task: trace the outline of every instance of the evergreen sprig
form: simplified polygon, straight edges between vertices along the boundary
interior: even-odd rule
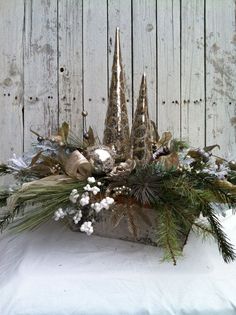
[[[6,164],[0,164],[0,176],[4,176],[5,175],[14,173],[14,170]]]

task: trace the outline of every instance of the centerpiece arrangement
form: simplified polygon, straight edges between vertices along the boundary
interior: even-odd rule
[[[228,161],[213,155],[212,151],[216,149],[218,145],[202,148],[189,148],[185,142],[172,139],[171,132],[165,132],[159,136],[154,122],[149,119],[148,109],[146,76],[143,74],[135,114],[130,134],[126,104],[123,67],[121,60],[119,29],[117,29],[109,101],[105,123],[104,136],[102,144],[95,136],[92,128],[85,130],[81,140],[70,131],[69,125],[64,122],[55,136],[45,137],[33,131],[37,138],[37,143],[33,148],[32,153],[20,158],[14,157],[4,164],[0,164],[0,175],[13,174],[16,179],[15,185],[0,190],[0,228],[4,230],[7,226],[17,232],[35,228],[51,219],[64,222],[72,229],[81,231],[89,235],[93,233],[142,242],[148,244],[160,246],[164,252],[164,259],[171,260],[176,264],[176,260],[180,256],[190,229],[205,237],[210,236],[215,239],[225,262],[233,261],[236,256],[233,248],[223,230],[218,217],[219,212],[224,212],[226,207],[232,209],[236,203],[236,162]],[[87,112],[83,111],[84,122],[86,122]]]

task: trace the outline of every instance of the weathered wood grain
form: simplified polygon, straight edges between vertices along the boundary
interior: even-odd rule
[[[32,141],[35,141],[35,137],[30,132],[30,128],[44,135],[47,135],[56,130],[58,126],[58,87],[57,42],[57,0],[45,1],[32,1],[25,1],[25,34],[24,57],[24,102],[25,106],[24,115],[24,146],[25,150],[31,147]]]
[[[84,83],[84,107],[88,112],[88,125],[92,126],[99,137],[102,141],[103,135],[104,123],[108,100],[107,64],[107,0],[100,0],[97,6],[93,0],[87,0],[83,2],[83,39]]]
[[[0,90],[0,125],[1,129],[0,134],[0,143],[1,147],[0,152],[0,162],[6,162],[12,155],[14,152],[18,156],[22,154],[23,148],[23,116],[22,112],[23,108],[23,48],[22,38],[24,21],[24,0],[13,0],[9,2],[5,1],[0,1],[0,11],[1,15],[0,20]],[[0,178],[0,184],[6,183],[9,181],[5,178]]]
[[[158,40],[158,53],[157,57],[158,63],[157,67],[158,71],[158,128],[159,134],[167,130],[172,132],[173,136],[176,138],[180,138],[180,116],[181,112],[180,105],[181,100],[180,99],[180,0],[167,0],[165,1],[157,1],[157,18]]]
[[[146,73],[147,79],[148,96],[149,108],[149,115],[152,120],[156,123],[156,106],[157,100],[156,85],[157,87],[156,78],[156,61],[157,63],[156,54],[157,49],[156,36],[156,0],[134,0],[133,3],[133,11],[132,15],[133,23],[133,69],[133,86],[134,106],[136,109],[137,99],[139,94],[139,90],[141,82],[142,73]]]
[[[186,140],[195,147],[203,147],[205,139],[205,107],[204,72],[204,0],[182,0],[181,13],[181,107],[182,111],[181,120],[181,137]]]
[[[207,102],[206,115],[206,142],[208,145],[217,143],[221,146],[221,150],[227,158],[236,158],[236,29],[235,20],[236,4],[234,0],[207,0],[206,5],[206,98]]]
[[[61,124],[65,121],[69,123],[72,133],[82,138],[83,122],[81,113],[83,109],[83,90],[82,86],[83,82],[83,61],[82,50],[83,46],[82,41],[82,0],[59,0],[58,5],[58,52],[59,70],[58,82],[59,102],[59,123]]]
[[[0,136],[1,151],[0,160],[7,160],[13,152],[21,154],[23,146],[26,152],[35,138],[30,132],[30,128],[42,134],[50,134],[58,128],[58,122],[68,121],[75,133],[81,134],[82,128],[81,112],[83,108],[89,112],[87,125],[92,125],[102,141],[105,116],[107,106],[114,45],[114,33],[117,25],[121,30],[121,46],[127,86],[126,96],[130,121],[135,108],[142,73],[147,72],[150,117],[158,123],[159,133],[170,129],[174,137],[187,139],[194,146],[217,143],[221,144],[221,151],[225,157],[236,158],[236,49],[235,0],[98,0],[69,0],[12,0],[0,2],[0,122],[2,129]]]
[[[108,0],[108,83],[110,86],[111,72],[113,59],[114,49],[115,30],[118,26],[120,29],[121,48],[123,68],[125,73],[126,89],[127,108],[128,112],[130,128],[131,128],[132,118],[132,113],[133,109],[132,102],[133,97],[132,92],[132,38],[131,33],[132,29],[131,12],[131,0]]]
[[[23,52],[22,38],[24,17],[24,1],[13,0],[9,2],[0,2],[0,10],[1,14],[0,25],[0,36],[1,38],[0,53],[0,111],[1,109],[0,122],[1,129],[0,136],[1,149],[0,157],[0,161],[7,159],[13,153],[19,154],[22,153],[23,145],[23,118],[22,114],[23,104],[23,60],[22,56]]]

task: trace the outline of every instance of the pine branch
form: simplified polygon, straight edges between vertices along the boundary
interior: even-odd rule
[[[209,206],[205,206],[203,213],[207,218],[210,224],[212,230],[215,236],[216,242],[217,240],[219,250],[225,262],[228,263],[235,260],[236,259],[236,255],[234,251],[234,246],[229,242],[228,238],[222,229],[222,226],[219,220],[215,214],[213,209],[208,205]]]
[[[193,232],[198,233],[202,238],[204,240],[207,238],[213,237],[214,239],[214,234],[210,226],[204,223],[199,221],[195,221],[192,226],[192,228]]]
[[[20,207],[17,206],[13,211],[9,212],[9,211],[4,214],[0,217],[0,228],[1,234],[8,226],[8,225],[12,223],[15,217],[19,214],[20,210]]]
[[[15,170],[10,167],[6,164],[0,164],[0,176],[5,176],[3,175],[11,174],[15,172]]]
[[[84,182],[72,181],[74,182],[52,183],[39,183],[35,186],[29,182],[29,185],[19,190],[8,198],[8,213],[4,216],[0,222],[0,228],[4,229],[10,224],[13,229],[17,231],[34,228],[51,218],[55,210],[57,210],[57,207],[61,207],[69,203],[69,195],[73,188],[77,189],[82,193]],[[25,209],[23,217],[19,217],[19,211]],[[27,206],[30,204],[29,208]],[[12,223],[13,218],[14,222]],[[33,203],[33,205],[29,203]]]
[[[174,216],[173,215],[172,209],[168,207],[165,205],[162,209],[162,211],[159,211],[159,215],[157,223],[158,243],[163,249],[165,253],[163,260],[172,260],[174,265],[176,265],[177,261],[177,257],[181,256],[182,252],[179,239],[179,228]]]

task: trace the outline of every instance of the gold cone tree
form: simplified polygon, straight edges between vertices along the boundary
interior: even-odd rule
[[[131,132],[131,146],[133,154],[133,158],[137,161],[144,163],[149,162],[152,156],[152,142],[151,127],[151,123],[149,117],[148,108],[147,91],[147,87],[146,76],[147,75],[143,74],[139,93],[139,97],[137,102],[137,106]]]
[[[104,135],[103,144],[111,147],[115,151],[117,160],[125,160],[130,154],[130,138],[128,116],[127,112],[125,92],[124,75],[121,56],[120,39],[120,35],[119,28],[117,28],[115,38],[115,45],[113,62],[112,71],[112,75],[110,89],[109,102],[107,111],[106,115]]]

